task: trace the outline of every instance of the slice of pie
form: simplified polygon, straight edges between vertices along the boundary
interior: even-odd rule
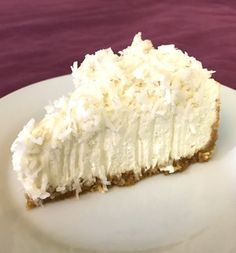
[[[217,137],[217,133],[219,118],[219,84],[211,78],[212,72],[205,69],[199,61],[171,45],[166,45],[154,48],[150,40],[142,40],[140,33],[135,36],[131,45],[116,55],[110,48],[98,51],[93,55],[87,55],[79,68],[75,62],[72,68],[75,89],[72,93],[57,100],[52,104],[46,107],[46,114],[40,122],[31,119],[19,134],[12,146],[13,158],[13,168],[24,188],[27,198],[28,207],[37,206],[48,201],[60,199],[79,194],[86,191],[105,191],[112,185],[124,186],[133,184],[142,178],[162,172],[167,174],[185,170],[191,163],[208,161],[211,157]]]

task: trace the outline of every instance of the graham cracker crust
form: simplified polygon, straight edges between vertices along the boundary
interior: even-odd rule
[[[188,168],[189,165],[199,162],[207,162],[212,157],[216,141],[218,137],[219,117],[220,107],[220,103],[218,99],[217,104],[217,118],[216,122],[212,126],[211,139],[205,146],[205,147],[200,150],[190,157],[181,158],[181,159],[173,161],[173,165],[175,169],[174,173],[183,171]],[[127,172],[123,173],[119,176],[108,176],[108,180],[111,184],[106,187],[110,188],[113,186],[130,186],[136,183],[142,179],[161,173],[165,175],[174,174],[167,171],[160,170],[162,169],[158,166],[154,166],[156,167],[147,169],[142,167],[141,175],[138,176],[131,170]],[[26,194],[26,205],[28,209],[31,209],[46,203],[62,200],[68,198],[74,197],[76,194],[76,190],[72,190],[74,191],[69,191],[63,194],[58,192],[51,192],[55,195],[53,199],[49,197],[37,203]],[[96,178],[95,182],[91,185],[82,185],[81,188],[80,194],[84,193],[97,191],[104,192],[104,187],[100,179]]]

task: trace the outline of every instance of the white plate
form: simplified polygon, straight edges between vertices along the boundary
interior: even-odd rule
[[[22,189],[11,169],[11,161],[10,146],[22,126],[32,117],[40,118],[44,112],[43,107],[51,100],[73,89],[69,75],[41,82],[17,91],[5,97],[0,100],[0,173],[0,252],[19,253],[53,252],[57,253],[66,252],[126,252],[130,251],[153,252],[212,252],[217,253],[236,252],[236,94],[234,90],[222,86],[222,104],[220,136],[214,158],[208,163],[193,165],[185,172],[169,176],[158,175],[144,180],[131,187],[121,188],[115,187],[105,194],[92,193],[81,196],[80,200],[72,199],[46,205],[44,208],[39,208],[29,211],[25,209],[25,202]]]

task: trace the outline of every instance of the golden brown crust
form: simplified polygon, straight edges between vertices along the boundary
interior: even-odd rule
[[[217,118],[216,122],[212,126],[211,140],[207,143],[205,147],[200,150],[191,157],[182,158],[173,162],[173,166],[174,166],[176,170],[175,172],[179,172],[183,171],[191,164],[199,162],[207,162],[212,156],[214,149],[216,141],[218,137],[219,118],[220,104],[219,100],[217,100]],[[140,176],[136,176],[132,170],[121,174],[120,176],[108,176],[108,180],[111,184],[107,186],[109,188],[116,185],[119,186],[129,186],[134,184],[140,180],[147,177],[157,174],[162,173],[166,175],[171,174],[167,171],[161,171],[159,166],[155,166],[157,167],[147,169],[143,168]],[[92,185],[82,185],[80,194],[83,193],[97,191],[103,191],[104,186],[98,177]],[[41,204],[44,204],[50,202],[61,200],[72,197],[76,195],[76,191],[75,190],[60,194],[62,193],[52,192],[56,195],[53,199],[49,198],[42,200]],[[35,203],[26,193],[27,207],[29,209],[39,206],[39,204]]]

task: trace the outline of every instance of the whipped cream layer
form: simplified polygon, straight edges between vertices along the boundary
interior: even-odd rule
[[[53,191],[64,193],[69,190],[75,190],[79,193],[81,189],[81,184],[90,184],[95,181],[96,177],[100,178],[105,188],[109,183],[107,176],[117,175],[132,170],[138,177],[141,173],[141,168],[148,169],[157,165],[170,173],[174,172],[173,161],[185,157],[191,157],[211,140],[212,126],[217,118],[217,101],[219,97],[219,85],[211,76],[212,72],[205,69],[199,61],[171,45],[161,46],[155,49],[149,40],[142,40],[140,33],[135,36],[131,46],[116,54],[110,49],[101,50],[92,55],[87,55],[79,68],[76,62],[72,65],[72,73],[76,89],[70,94],[57,100],[46,107],[46,116],[38,123],[31,119],[18,136],[12,146],[13,158],[13,167],[24,187],[27,194],[34,200],[44,199],[50,196]]]

